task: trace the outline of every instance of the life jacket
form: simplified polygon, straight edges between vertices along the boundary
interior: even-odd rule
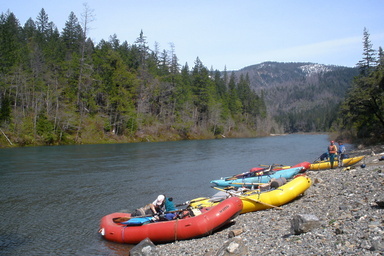
[[[336,146],[334,145],[330,145],[328,148],[329,153],[331,154],[335,154],[337,150]]]

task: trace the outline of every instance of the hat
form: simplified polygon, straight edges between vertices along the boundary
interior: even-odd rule
[[[156,201],[156,205],[161,205],[163,202],[165,198],[165,196],[163,195],[159,195],[156,200],[155,203]]]
[[[334,141],[331,141],[331,143],[334,143]]]

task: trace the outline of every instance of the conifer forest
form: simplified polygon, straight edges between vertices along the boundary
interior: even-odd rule
[[[287,125],[268,111],[265,92],[254,88],[247,73],[236,76],[235,72],[214,70],[206,67],[198,56],[192,66],[179,63],[174,44],[170,43],[168,49],[160,50],[158,45],[149,46],[143,31],[139,31],[135,43],[121,42],[115,34],[95,44],[88,36],[92,14],[85,8],[81,21],[72,11],[60,32],[42,8],[35,20],[31,18],[22,26],[15,15],[9,11],[1,14],[0,19],[0,146],[52,145],[154,141],[264,136],[274,133],[290,132]],[[324,132],[337,131],[341,136],[353,138],[384,138],[384,66],[382,49],[375,51],[370,43],[368,30],[364,30],[363,59],[358,63],[359,73],[354,79],[344,99],[337,103],[338,107],[327,126],[321,128]],[[307,118],[298,114],[292,118]],[[308,131],[319,131],[313,127]],[[314,119],[319,116],[307,115]]]

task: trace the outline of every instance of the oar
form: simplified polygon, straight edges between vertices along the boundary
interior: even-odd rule
[[[119,217],[113,218],[113,222],[118,223],[124,222],[134,218],[149,217],[153,216],[153,214],[149,215],[134,216],[128,217]],[[169,211],[164,213],[164,214],[168,213],[172,213],[184,211],[186,209],[178,209],[180,210]]]
[[[317,159],[312,162],[312,163],[316,163],[319,159],[320,161],[320,157],[322,156],[320,156],[316,158]]]
[[[194,199],[190,201],[185,202],[185,203],[175,205],[177,206],[181,206],[186,205],[188,206],[184,208],[187,208],[193,203],[209,199],[210,198],[205,197],[201,197],[201,198]]]
[[[260,166],[265,167],[271,167],[269,166],[276,167],[274,166],[278,167],[276,166],[284,167],[288,165],[279,164],[265,165],[260,164]]]
[[[216,187],[212,187],[215,189],[226,192],[232,195],[233,196],[239,197],[244,199],[252,201],[258,203],[274,208],[282,210],[283,209],[277,206],[262,202],[262,201],[257,200],[244,196],[238,195],[229,191],[224,190]]]
[[[243,185],[264,185],[269,183],[231,183],[229,184]]]

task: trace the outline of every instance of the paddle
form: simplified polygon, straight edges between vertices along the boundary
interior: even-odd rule
[[[263,170],[251,171],[245,172],[241,174],[237,174],[232,176],[225,179],[226,181],[230,180],[234,180],[251,177],[254,177],[256,173],[261,173],[261,175],[263,175],[273,170],[274,166],[279,166],[275,164],[271,164],[273,165],[259,165],[266,168],[261,169]],[[258,174],[257,176],[259,176]]]
[[[282,210],[283,209],[277,206],[265,203],[258,200],[253,199],[245,196],[238,195],[229,191],[224,190],[216,187],[212,187],[215,189],[226,192],[232,195],[233,196],[234,196],[248,200],[258,203],[274,208]]]
[[[270,169],[273,169],[275,167],[289,167],[289,166],[281,164],[276,164],[268,165],[264,165],[260,164],[260,166],[265,167],[269,167],[267,168],[273,167]]]
[[[184,202],[186,203],[178,204],[177,203],[176,207],[186,205],[188,206],[184,208],[187,208],[193,203],[201,201],[208,199],[210,199],[206,197],[202,197],[200,198],[194,199],[190,201]]]
[[[311,163],[317,163],[318,161],[319,159],[320,161],[320,157],[318,157]]]
[[[264,185],[269,183],[231,183],[229,184],[243,185]]]
[[[153,216],[153,214],[148,215],[135,216],[127,217],[119,217],[113,218],[113,222],[118,223],[124,222],[134,218],[149,217]],[[172,213],[184,211],[186,209],[178,209],[180,210],[169,211],[164,213],[164,214],[168,213]]]

